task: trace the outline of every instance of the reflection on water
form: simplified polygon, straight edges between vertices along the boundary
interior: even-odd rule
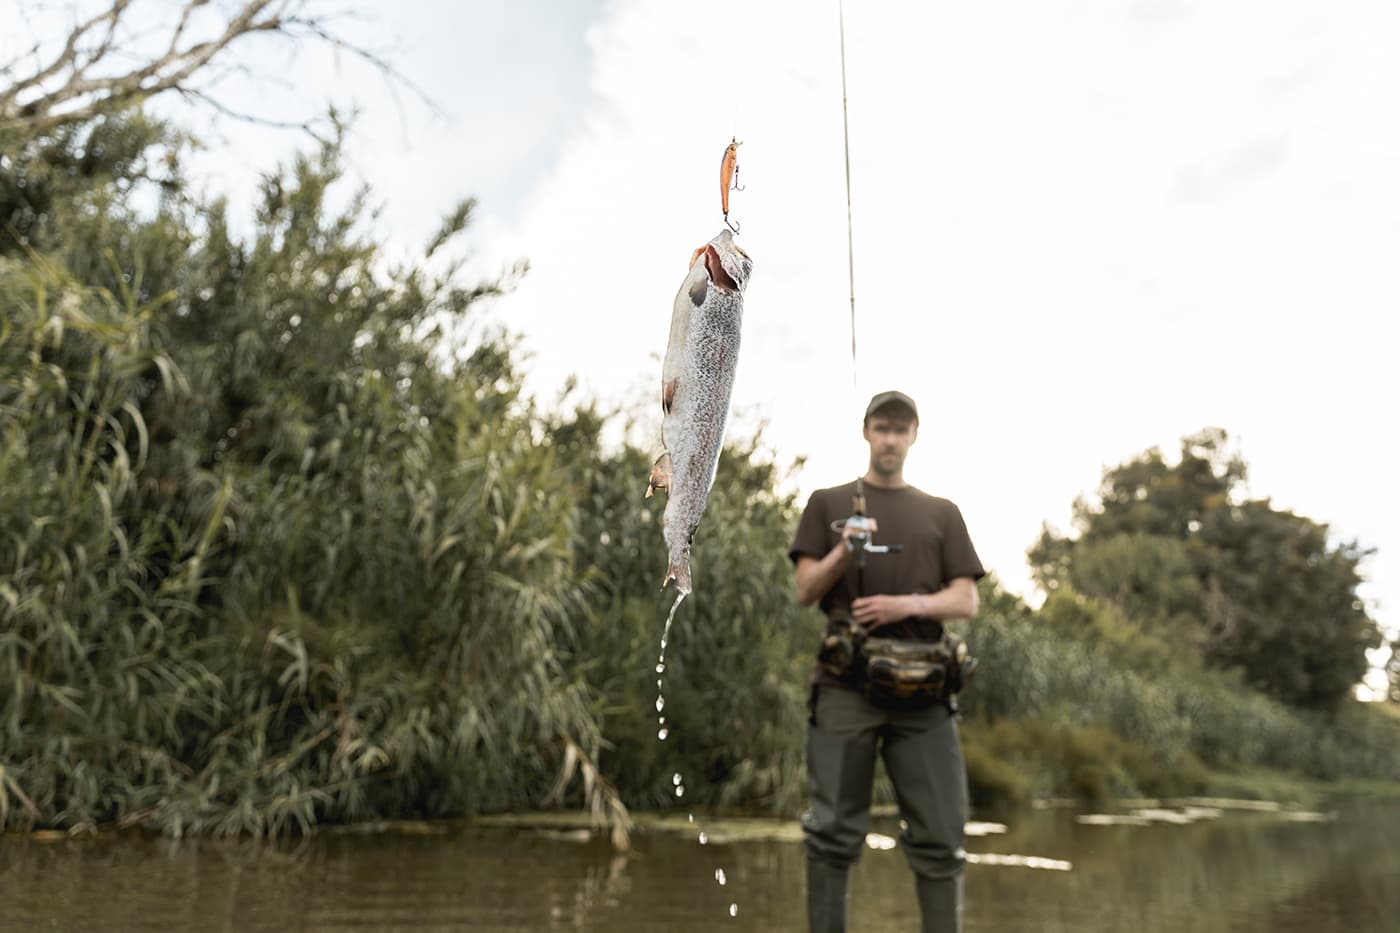
[[[152,839],[124,834],[45,842],[22,836],[0,837],[0,930],[204,931],[461,930],[484,931],[731,931],[749,933],[804,930],[802,849],[789,832],[761,840],[716,832],[704,847],[688,832],[638,832],[626,857],[567,833],[487,827],[435,827],[422,834],[325,834],[298,846]],[[1400,899],[1393,889],[1400,870],[1400,804],[1343,803],[1332,820],[1305,822],[1278,813],[1229,811],[1187,824],[1080,822],[1070,810],[995,813],[1008,832],[969,839],[967,931],[1188,933],[1383,933],[1400,929]],[[852,933],[890,933],[918,928],[912,880],[898,851],[870,848],[856,868]],[[999,863],[1010,853],[1072,864],[1072,871],[1049,871]],[[885,820],[876,831],[894,837],[899,827]]]

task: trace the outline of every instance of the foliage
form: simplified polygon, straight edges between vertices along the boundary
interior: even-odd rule
[[[1062,721],[1030,717],[1014,720],[1002,719],[968,730],[969,780],[976,806],[1031,797],[1066,796],[1097,802],[1119,797],[1164,793],[1196,793],[1205,786],[1205,772],[1193,761],[1168,774],[1158,771],[1143,747],[1101,727],[1072,725]],[[1000,774],[1002,770],[1021,776],[1019,788]]]
[[[325,206],[339,173],[335,146],[266,180],[255,232],[244,242],[230,234],[221,208],[170,197],[144,218],[106,177],[80,210],[47,210],[36,216],[28,239],[65,249],[0,259],[0,435],[0,614],[0,759],[8,819],[72,826],[117,820],[170,831],[268,832],[377,815],[449,815],[539,802],[554,779],[565,747],[596,756],[600,738],[585,686],[567,670],[584,599],[572,564],[575,511],[553,452],[532,442],[538,419],[520,397],[507,346],[489,337],[449,371],[432,362],[437,322],[465,315],[491,285],[468,289],[414,269],[386,274],[361,228],[362,197],[340,213]],[[87,253],[101,244],[105,268]]]
[[[657,591],[666,566],[660,528],[664,499],[641,496],[653,457],[630,445],[602,458],[578,460],[582,507],[576,553],[580,563],[595,568],[590,600],[594,610],[580,642],[589,685],[609,703],[600,712],[600,723],[612,747],[601,756],[626,799],[635,806],[704,805],[794,813],[802,803],[807,681],[820,622],[795,604],[790,564],[785,556],[796,518],[792,494],[778,492],[781,475],[755,438],[727,446],[693,550],[696,591],[679,606],[667,643],[664,672],[657,672],[663,624],[675,590]],[[589,434],[584,450],[593,449],[601,422],[591,410],[569,425],[570,444]],[[667,740],[658,742],[657,692],[664,694]],[[683,802],[675,798],[672,774],[681,774],[687,791]]]
[[[1209,430],[1183,440],[1179,462],[1169,465],[1155,448],[1105,473],[1096,506],[1081,500],[1075,505],[1076,538],[1060,537],[1047,527],[1030,555],[1039,582],[1050,592],[1066,586],[1107,601],[1163,640],[1192,643],[1203,659],[1216,668],[1241,670],[1251,684],[1288,703],[1324,710],[1342,703],[1367,669],[1366,650],[1380,645],[1379,631],[1358,596],[1360,565],[1369,553],[1354,542],[1330,543],[1328,526],[1272,507],[1268,500],[1240,501],[1238,483],[1247,475],[1243,460],[1228,452],[1225,432]]]
[[[1163,643],[1133,630],[1114,605],[1062,588],[1037,612],[1004,594],[990,578],[983,582],[983,611],[975,621],[962,624],[980,664],[972,686],[961,696],[969,755],[969,777],[975,799],[1000,799],[1015,791],[1000,772],[973,766],[990,761],[1023,773],[1027,794],[1078,794],[1094,789],[1154,795],[1193,793],[1201,788],[1205,773],[1268,769],[1328,781],[1342,776],[1400,778],[1400,722],[1356,702],[1330,712],[1301,711],[1248,688],[1241,678],[1202,669]],[[1102,760],[1088,769],[1089,749]]]

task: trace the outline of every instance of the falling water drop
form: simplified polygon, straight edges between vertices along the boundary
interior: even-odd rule
[[[663,697],[658,696],[655,705],[656,711],[661,712],[664,708],[665,702]]]
[[[656,666],[655,672],[658,674],[663,674],[665,670],[665,664],[659,660],[658,664]]]
[[[715,871],[715,879],[718,884],[722,886],[726,885],[727,881],[727,877],[723,868],[717,868]]]
[[[680,785],[682,782],[682,776],[677,772],[673,774],[672,780],[674,785]]]
[[[708,842],[708,837],[706,833],[702,831],[698,835],[698,843],[701,845],[706,845]]]
[[[737,917],[738,908],[736,903],[731,903],[729,907],[729,914],[731,918]]]

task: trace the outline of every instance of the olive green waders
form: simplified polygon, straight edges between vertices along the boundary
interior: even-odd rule
[[[899,845],[915,874],[923,933],[956,933],[961,930],[964,827],[968,812],[966,776],[955,720],[944,705],[916,711],[892,711],[876,707],[857,691],[825,686],[817,688],[808,745],[808,780],[810,807],[802,819],[807,857],[808,909],[810,933],[845,933],[850,868],[861,853],[870,822],[870,806],[877,750],[882,757],[896,793],[903,824]]]

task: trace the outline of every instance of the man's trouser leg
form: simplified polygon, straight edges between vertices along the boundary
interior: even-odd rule
[[[802,819],[807,860],[808,910],[810,933],[844,933],[846,926],[850,868],[860,854],[870,822],[870,805],[876,755],[876,730],[881,723],[863,712],[863,698],[851,691],[820,687],[808,739],[808,786],[811,806]]]
[[[891,727],[882,749],[885,765],[895,789],[905,827],[901,834],[901,847],[915,875],[924,933],[959,933],[962,928],[962,877],[965,860],[964,828],[968,813],[966,774],[955,721],[945,708],[940,707],[926,711],[891,716]]]

